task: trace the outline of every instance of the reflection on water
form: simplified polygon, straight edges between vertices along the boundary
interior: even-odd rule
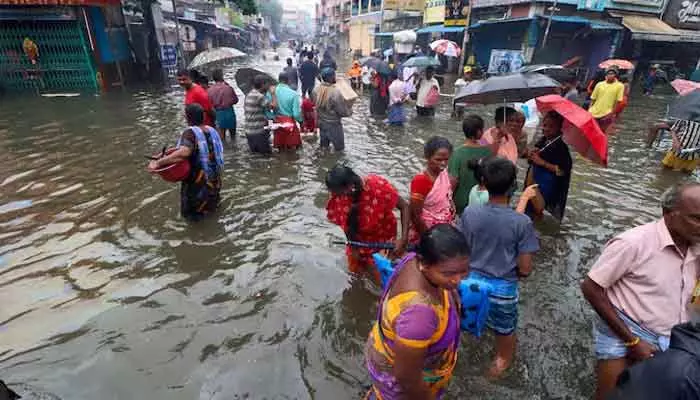
[[[0,375],[7,381],[35,385],[67,399],[303,399],[357,399],[367,383],[361,351],[375,311],[378,289],[347,274],[342,249],[329,243],[341,233],[325,220],[323,175],[341,157],[362,173],[382,173],[405,194],[411,177],[422,168],[422,144],[430,135],[441,134],[461,143],[460,125],[448,119],[450,106],[445,102],[434,121],[410,121],[405,128],[388,128],[368,115],[367,97],[360,100],[346,126],[348,151],[345,156],[322,154],[312,141],[296,156],[259,157],[248,154],[244,138],[227,145],[225,185],[221,210],[215,218],[190,227],[178,218],[178,188],[145,174],[145,155],[174,141],[183,127],[181,91],[163,93],[146,91],[92,98],[19,99],[0,109],[0,285]],[[518,362],[503,381],[493,384],[480,377],[489,359],[492,338],[487,337],[485,347],[466,335],[450,397],[491,399],[590,398],[593,384],[589,313],[577,285],[605,241],[615,233],[658,216],[657,198],[664,188],[682,177],[659,170],[660,151],[643,149],[644,125],[664,109],[665,96],[633,100],[618,135],[611,139],[610,168],[603,169],[577,158],[565,223],[560,227],[548,220],[539,225],[543,248],[536,258],[536,272],[522,286]],[[279,72],[281,64],[264,66],[272,73]]]

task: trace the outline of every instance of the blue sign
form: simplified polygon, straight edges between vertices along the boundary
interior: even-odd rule
[[[161,57],[162,67],[166,68],[169,67],[173,67],[177,65],[177,48],[173,45],[161,45]]]

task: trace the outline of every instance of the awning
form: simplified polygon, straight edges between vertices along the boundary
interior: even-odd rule
[[[369,34],[378,37],[392,37],[392,39],[395,32],[375,32]]]
[[[488,20],[483,20],[469,26],[469,30],[481,28],[482,26],[493,25],[504,23],[525,22],[530,21],[534,18],[530,17],[519,17],[517,18],[502,19]]]
[[[656,17],[622,13],[611,13],[612,16],[622,18],[622,23],[632,34],[632,39],[637,40],[669,42],[678,42],[681,38],[681,34],[675,29],[671,27]]]
[[[442,23],[437,25],[432,25],[421,28],[416,31],[417,34],[434,33],[458,33],[464,31],[464,27],[451,26],[445,27]]]
[[[620,30],[624,28],[617,24],[610,22],[602,20],[589,19],[584,17],[578,16],[567,16],[555,15],[553,16],[542,16],[542,18],[547,19],[551,18],[552,22],[562,23],[566,23],[582,25],[587,26],[594,30]]]
[[[692,43],[700,43],[700,31],[683,29],[679,29],[675,29],[680,33],[681,37],[679,41],[681,42]]]

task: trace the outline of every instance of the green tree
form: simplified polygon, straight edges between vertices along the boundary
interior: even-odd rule
[[[283,9],[282,5],[279,0],[258,0],[258,8],[263,17],[269,18],[271,24],[271,28],[274,33],[279,36],[283,13]]]
[[[255,0],[234,0],[233,2],[238,8],[243,15],[253,15],[258,13],[258,7]],[[216,1],[222,1],[218,0]]]

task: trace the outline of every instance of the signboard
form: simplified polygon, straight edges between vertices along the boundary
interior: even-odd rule
[[[166,68],[173,67],[177,65],[177,51],[174,45],[167,44],[161,46],[161,59],[162,67]]]
[[[466,26],[469,18],[470,10],[470,0],[445,0],[445,7],[444,26]]]
[[[504,74],[518,71],[523,66],[524,62],[522,51],[518,50],[492,50],[488,68],[488,74]]]
[[[428,24],[443,23],[445,16],[445,0],[427,0],[425,6],[423,23]]]
[[[425,0],[384,0],[384,10],[410,11],[423,11],[425,2]]]
[[[700,30],[700,1],[690,0],[670,0],[664,15],[664,21],[675,28],[698,30]]]
[[[183,50],[186,51],[195,51],[196,49],[196,42],[190,41],[184,41],[183,43],[182,41]]]
[[[21,6],[25,5],[48,6],[98,6],[117,5],[121,5],[120,0],[0,0],[0,5],[4,5]]]
[[[651,7],[656,8],[660,8],[663,6],[664,0],[614,0],[614,3],[634,5],[635,6]]]

